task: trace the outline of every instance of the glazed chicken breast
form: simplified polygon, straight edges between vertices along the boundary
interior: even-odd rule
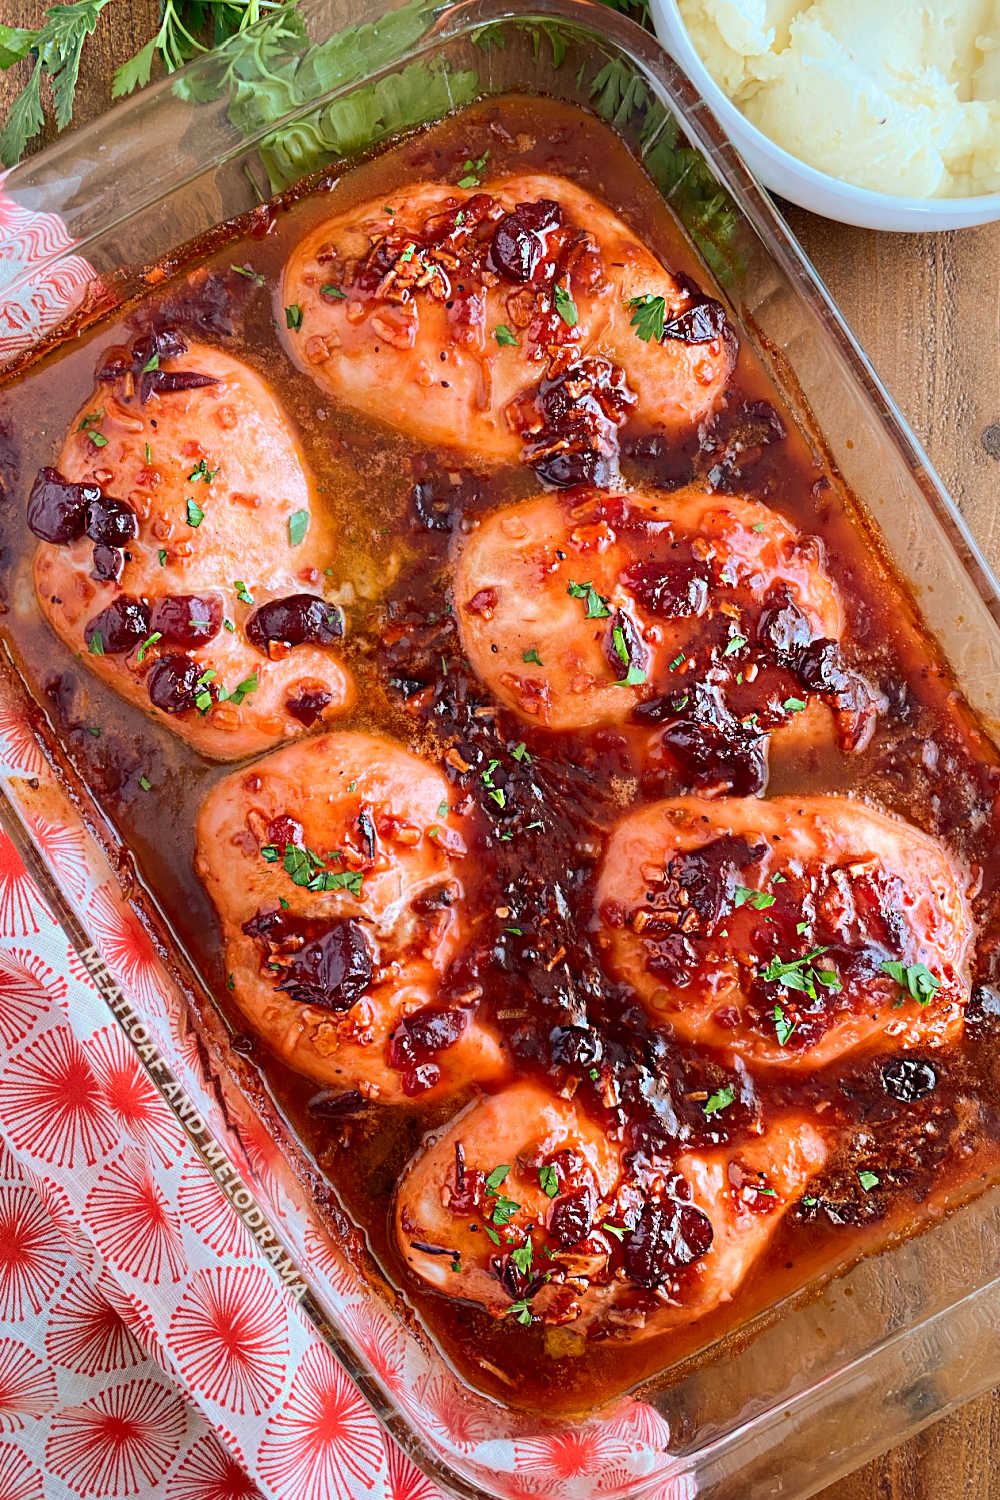
[[[633,990],[657,1024],[669,1023],[678,1036],[756,1065],[813,1071],[860,1047],[925,1048],[947,1044],[960,1034],[969,985],[966,967],[973,936],[968,874],[939,842],[904,822],[845,797],[819,796],[765,800],[680,798],[647,805],[623,818],[609,839],[595,894],[595,933],[609,971]]]
[[[869,740],[876,718],[876,695],[842,662],[839,643],[846,622],[840,595],[825,566],[822,544],[755,499],[688,489],[665,495],[654,491],[612,495],[587,490],[545,495],[495,511],[462,541],[454,573],[455,612],[468,660],[495,697],[526,721],[558,732],[626,722],[648,732],[647,758],[655,765],[676,767],[700,790],[760,791],[766,782],[766,749],[770,732],[799,745],[831,735],[831,709],[842,746],[857,749]]]
[[[690,429],[716,407],[735,364],[735,340],[721,305],[666,269],[609,208],[563,177],[526,174],[468,187],[424,182],[320,222],[297,246],[285,269],[282,292],[288,348],[302,368],[339,399],[424,442],[460,447],[491,463],[529,461],[547,481],[560,485],[602,481],[615,470],[617,429],[634,413],[670,435]]]
[[[28,524],[40,541],[33,569],[41,611],[64,642],[102,679],[208,757],[231,760],[269,747],[343,710],[353,699],[352,679],[339,657],[345,623],[341,610],[323,596],[324,568],[334,553],[329,521],[314,508],[300,447],[278,403],[258,374],[225,353],[162,329],[137,336],[129,347],[105,350],[92,396],[72,424],[55,467],[41,469],[27,501]]]
[[[788,1114],[748,1144],[685,1151],[670,1160],[633,1162],[574,1101],[554,1096],[534,1083],[520,1082],[470,1104],[441,1132],[433,1132],[406,1170],[396,1195],[395,1230],[400,1254],[412,1272],[437,1291],[481,1305],[494,1316],[569,1325],[583,1334],[640,1338],[698,1319],[734,1294],[784,1215],[826,1159],[827,1147],[818,1130],[801,1116]]]
[[[459,995],[444,1003],[440,983],[462,939],[466,846],[462,820],[449,806],[449,784],[435,768],[388,739],[353,731],[316,736],[282,749],[217,783],[201,809],[197,826],[196,869],[219,913],[230,990],[254,1034],[294,1070],[325,1084],[385,1103],[439,1097],[473,1082],[501,1077],[507,1070],[499,1042]]]

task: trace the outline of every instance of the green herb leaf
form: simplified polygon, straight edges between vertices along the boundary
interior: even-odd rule
[[[240,580],[234,580],[234,586],[237,597],[240,601],[250,605],[254,604],[254,600],[252,595],[244,582]]]
[[[327,283],[321,286],[320,292],[322,296],[336,300],[346,300],[347,294],[339,287],[331,283]]]
[[[550,1199],[555,1198],[558,1194],[559,1190],[557,1169],[554,1165],[546,1164],[538,1168],[538,1178],[541,1189]]]
[[[512,1303],[508,1310],[509,1314],[513,1315],[519,1324],[527,1326],[532,1322],[532,1316],[530,1304],[526,1297]]]
[[[188,497],[186,503],[186,515],[187,523],[193,528],[198,528],[203,521],[205,512],[192,498]]]
[[[524,1245],[511,1251],[510,1259],[520,1273],[526,1275],[530,1272],[533,1261],[533,1246],[530,1233]]]
[[[829,950],[829,945],[817,948],[800,958],[787,961],[774,957],[761,972],[761,978],[770,982],[780,981],[786,988],[806,993],[813,1001],[818,998],[816,984],[820,984],[837,993],[842,987],[837,975],[829,970],[818,970],[812,966],[812,959]]]
[[[566,325],[570,327],[575,327],[579,320],[578,309],[568,289],[559,282],[554,286],[554,298],[556,311]]]
[[[774,904],[776,898],[771,894],[740,885],[736,887],[734,895],[734,907],[738,908],[744,905],[748,905],[759,910],[768,908]]]
[[[897,982],[904,991],[922,1007],[929,1004],[941,986],[941,980],[922,963],[907,966],[898,961],[886,960],[881,965],[882,970]]]
[[[646,342],[663,340],[666,306],[664,297],[647,293],[633,298],[627,304],[633,314],[629,325],[635,329],[637,337]]]
[[[0,46],[12,62],[25,55],[30,47],[35,51],[36,62],[28,82],[12,106],[0,142],[0,163],[8,168],[16,163],[28,142],[41,130],[43,123],[40,90],[42,72],[47,73],[51,83],[58,129],[64,129],[71,119],[84,41],[95,29],[100,14],[110,0],[75,0],[75,3],[49,4],[43,25],[28,39],[23,28],[4,28],[0,33]]]
[[[501,324],[494,329],[494,336],[497,344],[502,347],[519,347],[518,340],[507,325]]]
[[[805,701],[794,697],[790,697],[783,702],[783,708],[790,713],[802,712],[807,706]]]
[[[188,482],[195,482],[201,480],[208,484],[213,480],[219,468],[209,470],[206,459],[203,456],[198,462],[193,471],[187,476]]]
[[[858,1172],[858,1178],[861,1186],[865,1192],[869,1192],[880,1184],[880,1179],[878,1175],[869,1170],[862,1170]]]
[[[162,632],[154,632],[143,641],[138,648],[136,656],[137,662],[143,661],[149,648],[159,640],[162,636]]]
[[[231,702],[238,706],[250,694],[257,690],[259,685],[256,670],[251,675],[239,683],[235,689],[228,695]]]
[[[302,509],[294,512],[288,519],[289,546],[295,547],[301,544],[307,532],[309,524],[309,510]]]
[[[515,1213],[520,1209],[521,1205],[515,1201],[504,1196],[498,1196],[493,1208],[492,1220],[495,1225],[506,1226]]]
[[[151,787],[151,783],[144,773],[139,777],[139,784],[142,790],[149,791]]]
[[[286,326],[288,329],[297,331],[301,328],[303,319],[303,311],[300,305],[296,304],[285,306]]]
[[[626,1226],[620,1226],[612,1224],[606,1220],[601,1223],[600,1228],[605,1231],[611,1234],[621,1242],[630,1231]]]
[[[537,649],[533,648],[524,652],[521,659],[525,663],[533,663],[543,667],[543,664]]]
[[[158,560],[161,567],[166,565],[167,557],[167,550],[161,547],[158,551]]]
[[[266,281],[266,277],[249,266],[245,264],[242,267],[231,263],[230,270],[249,280],[253,281],[259,286],[265,285]]]
[[[93,632],[88,645],[89,653],[99,657],[105,654],[104,649],[102,632],[98,629]]]
[[[510,1170],[510,1164],[503,1164],[493,1169],[487,1177],[485,1181],[486,1190],[490,1193],[497,1193],[499,1189],[508,1177]]]
[[[585,618],[608,618],[611,614],[610,601],[599,594],[590,582],[581,583],[571,580],[568,585],[567,592],[571,597],[586,600]]]
[[[776,1027],[777,1038],[780,1046],[785,1046],[796,1028],[797,1022],[790,1020],[785,1014],[780,1004],[774,1004],[773,1017]]]
[[[727,1108],[733,1103],[735,1096],[734,1086],[728,1085],[710,1095],[703,1107],[704,1115],[710,1116]]]

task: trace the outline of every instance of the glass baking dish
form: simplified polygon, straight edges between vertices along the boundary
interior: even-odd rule
[[[23,350],[8,359],[9,379],[32,348],[61,337],[53,310],[76,304],[76,327],[142,290],[144,269],[313,169],[487,93],[531,93],[594,108],[616,127],[655,180],[710,268],[750,342],[803,428],[861,500],[876,540],[913,596],[968,699],[992,734],[1000,721],[1000,591],[989,567],[916,442],[772,205],[754,183],[685,78],[644,31],[589,0],[476,0],[438,7],[416,0],[395,10],[321,0],[304,8],[309,36],[289,27],[276,43],[249,38],[227,59],[204,59],[7,174],[0,223],[36,226],[31,265],[21,262],[12,234],[0,246],[0,309]],[[511,1412],[466,1389],[392,1296],[373,1291],[374,1272],[251,1070],[229,1047],[228,1030],[96,808],[31,701],[11,659],[4,662],[0,733],[7,746],[0,817],[43,884],[89,968],[99,970],[108,935],[59,879],[58,853],[39,836],[39,781],[45,782],[46,809],[85,831],[89,859],[110,858],[133,915],[153,938],[157,993],[175,997],[158,1010],[105,984],[110,1010],[254,1232],[273,1245],[311,1317],[394,1435],[442,1488],[457,1495],[595,1497],[805,1497],[1000,1379],[1000,1189],[992,1189],[804,1297],[793,1299],[682,1369],[671,1385],[621,1401],[576,1425]],[[211,1063],[212,1083],[199,1086],[169,1017],[194,1028]]]

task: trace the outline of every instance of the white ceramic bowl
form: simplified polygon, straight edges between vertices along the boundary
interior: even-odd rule
[[[881,230],[919,232],[966,227],[1000,219],[1000,193],[968,197],[922,199],[881,193],[848,184],[799,160],[752,124],[717,85],[693,44],[680,16],[676,0],[649,0],[653,22],[662,45],[688,75],[753,173],[766,187],[799,206],[839,222]]]

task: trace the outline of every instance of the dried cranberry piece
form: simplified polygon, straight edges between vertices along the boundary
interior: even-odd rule
[[[102,582],[118,582],[122,575],[124,563],[124,557],[121,550],[99,542],[93,549],[93,567],[92,576]]]
[[[70,483],[55,467],[47,466],[39,470],[28,498],[26,516],[28,527],[34,535],[44,541],[55,544],[68,544],[84,534],[86,507],[99,498],[101,492],[97,485]]]
[[[664,324],[663,338],[693,344],[713,342],[727,332],[727,322],[725,310],[721,304],[713,299],[706,298],[698,301]]]
[[[661,1203],[646,1203],[625,1243],[624,1262],[626,1273],[634,1283],[652,1289],[658,1287],[676,1270],[703,1256],[710,1249],[714,1237],[710,1220],[701,1210],[690,1204],[668,1199]]]
[[[341,1011],[349,1010],[370,988],[373,977],[372,953],[363,928],[354,919],[345,919],[334,923],[331,927],[292,956],[277,987],[296,1002]]]
[[[151,631],[160,633],[163,641],[168,644],[195,645],[212,640],[220,631],[223,615],[223,602],[218,594],[163,595],[154,601],[151,613]]]
[[[516,206],[516,215],[532,231],[540,233],[555,227],[561,222],[561,206],[554,200],[542,198],[533,202],[519,202]]]
[[[266,656],[270,642],[280,642],[292,647],[307,643],[329,645],[342,638],[344,633],[344,616],[340,608],[315,595],[302,593],[270,601],[256,608],[246,622],[246,634],[251,643]]]
[[[187,655],[176,653],[162,656],[154,664],[147,679],[147,690],[151,701],[155,707],[166,713],[178,713],[194,707],[200,673],[199,665]]]
[[[553,1203],[548,1220],[548,1231],[560,1245],[567,1248],[578,1243],[589,1234],[593,1225],[594,1199],[591,1188],[583,1187],[560,1197]]]
[[[99,633],[101,648],[105,654],[120,654],[128,651],[149,635],[149,612],[147,607],[140,599],[122,593],[102,611],[88,622],[84,629],[84,638],[89,648],[95,636]]]
[[[661,743],[694,786],[726,786],[737,796],[758,795],[766,787],[768,778],[767,737],[733,725],[722,727],[693,718],[682,718],[666,726],[661,735]]]
[[[402,1019],[390,1037],[389,1065],[401,1072],[404,1094],[414,1096],[435,1085],[440,1076],[440,1068],[430,1059],[459,1040],[468,1025],[468,1015],[465,1011],[427,1007]]]
[[[530,227],[518,210],[507,215],[497,224],[492,237],[490,255],[494,268],[510,280],[519,283],[525,283],[531,280],[535,269],[544,252],[544,245],[538,234]]]
[[[714,923],[730,908],[741,874],[766,854],[766,844],[751,846],[743,836],[724,835],[701,847],[678,854],[671,859],[667,868],[668,883],[685,895],[677,904],[691,907],[707,923]]]
[[[109,546],[121,546],[138,536],[138,524],[136,514],[125,502],[99,492],[97,496],[88,500],[85,515],[85,527],[87,536],[96,543],[102,543]]]
[[[813,632],[806,617],[795,603],[786,593],[769,599],[759,618],[757,626],[757,637],[759,642],[770,649],[779,663],[788,666],[796,662],[800,654],[813,641]]]
[[[691,558],[684,560],[671,560],[653,563],[634,563],[625,570],[624,581],[630,591],[642,605],[652,613],[669,618],[697,617],[704,613],[707,606],[711,573],[706,566]]]
[[[324,710],[333,700],[333,694],[323,689],[309,689],[301,692],[294,697],[286,699],[285,706],[288,712],[306,727],[310,727],[321,717]]]
[[[616,475],[616,466],[614,458],[601,452],[596,447],[581,447],[556,452],[532,461],[532,466],[539,479],[555,488],[564,489],[582,485],[604,487],[613,483]]]
[[[550,1054],[554,1063],[571,1067],[589,1067],[598,1061],[603,1053],[599,1034],[590,1028],[581,1026],[555,1026],[550,1033]]]
[[[897,1057],[886,1062],[882,1069],[883,1086],[888,1094],[901,1102],[915,1102],[930,1093],[936,1087],[937,1075],[930,1063],[922,1059],[911,1057]]]

